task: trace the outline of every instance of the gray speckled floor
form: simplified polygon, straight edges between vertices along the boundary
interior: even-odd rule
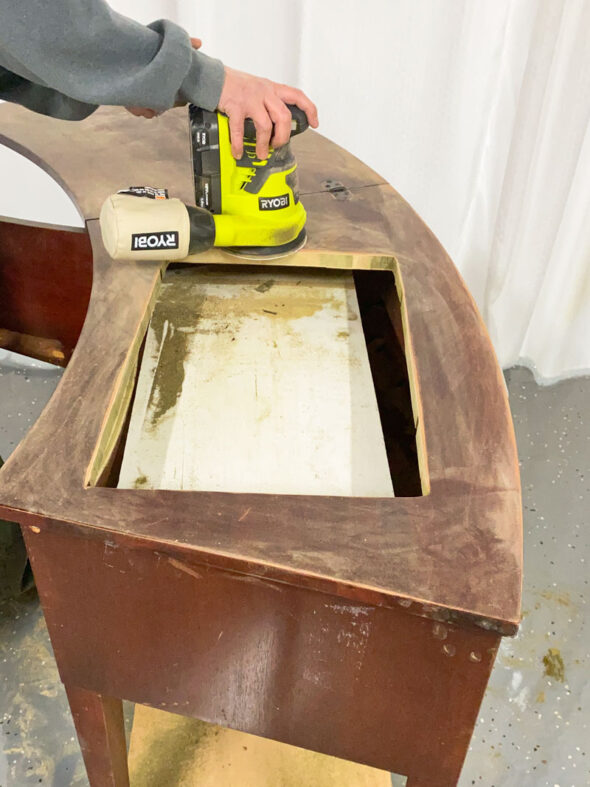
[[[506,373],[520,454],[525,512],[525,551],[524,620],[518,637],[503,642],[481,711],[459,787],[585,787],[590,784],[590,640],[587,602],[590,537],[588,528],[590,493],[590,378],[579,378],[540,389],[527,370],[518,368]],[[87,784],[64,695],[57,674],[37,597],[30,593],[18,601],[4,603],[0,609],[0,787],[25,787],[39,783],[59,787]],[[0,455],[6,457],[28,429],[60,378],[60,369],[13,369],[0,362]]]
[[[590,632],[588,625],[588,569],[590,565],[590,377],[573,379],[542,388],[536,385],[529,371],[518,367],[506,373],[519,451],[524,509],[524,555],[523,622],[517,637],[503,641],[482,707],[460,786],[511,787],[585,787],[590,784]]]
[[[55,389],[63,373],[63,369],[47,364],[26,359],[26,365],[19,362],[20,356],[0,350],[0,455],[5,461],[36,420]]]
[[[87,783],[65,695],[58,676],[42,612],[36,595],[33,590],[15,601],[5,601],[0,606],[0,787],[24,787],[41,784],[62,787]],[[6,459],[34,422],[52,394],[61,377],[62,369],[39,363],[33,367],[19,365],[17,356],[12,359],[0,361],[0,456]]]

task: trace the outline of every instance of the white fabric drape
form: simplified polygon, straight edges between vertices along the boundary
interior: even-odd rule
[[[461,270],[482,311],[503,367],[525,361],[545,380],[590,371],[590,0],[364,0],[257,0],[256,4],[235,0],[111,0],[114,7],[145,22],[162,15],[173,19],[204,41],[204,50],[239,68],[301,86],[315,99],[320,109],[321,131],[359,156],[389,180],[414,206],[442,241]]]

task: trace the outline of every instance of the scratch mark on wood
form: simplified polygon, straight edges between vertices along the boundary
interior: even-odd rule
[[[248,507],[244,512],[239,518],[238,521],[240,522],[244,521],[250,512],[251,511],[251,507]]]
[[[265,580],[252,576],[247,576],[237,575],[234,577],[236,581],[241,582],[258,585],[261,585],[267,589],[271,589],[277,592],[282,593],[284,589],[280,586],[272,582]]]
[[[182,571],[199,579],[203,576],[195,570],[191,568],[185,564],[173,558],[168,558],[168,562],[174,567],[181,571]]]
[[[339,614],[350,614],[356,617],[361,615],[364,616],[368,616],[372,610],[370,608],[354,605],[333,603],[333,604],[324,605],[331,610]]]

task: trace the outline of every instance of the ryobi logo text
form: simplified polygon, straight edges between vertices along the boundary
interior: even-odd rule
[[[261,211],[275,210],[285,208],[289,206],[289,193],[275,197],[259,197],[259,207]]]
[[[140,233],[132,234],[131,239],[131,250],[160,249],[179,249],[179,235],[178,231],[162,231],[164,232],[144,233]]]

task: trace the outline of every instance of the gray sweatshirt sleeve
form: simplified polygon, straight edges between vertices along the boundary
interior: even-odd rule
[[[0,96],[45,113],[77,120],[84,117],[101,104],[149,107],[160,111],[168,109],[178,100],[190,102],[211,110],[216,108],[223,84],[224,70],[221,62],[193,49],[187,32],[167,19],[144,26],[113,11],[103,0],[0,0]]]

